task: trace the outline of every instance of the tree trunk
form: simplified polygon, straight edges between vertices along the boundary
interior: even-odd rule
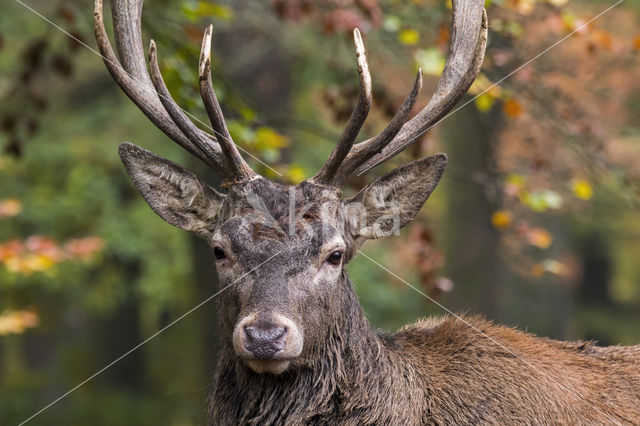
[[[488,114],[479,112],[472,104],[461,109],[443,122],[443,137],[449,158],[449,166],[443,177],[448,199],[448,216],[445,234],[447,239],[445,243],[446,273],[454,281],[455,289],[446,302],[451,308],[480,313],[496,320],[500,315],[500,298],[502,286],[500,262],[498,258],[499,236],[491,222],[491,216],[498,206],[499,193],[496,189],[496,176],[490,173],[495,170],[492,143],[496,138],[496,132],[500,116],[500,109],[496,108]]]

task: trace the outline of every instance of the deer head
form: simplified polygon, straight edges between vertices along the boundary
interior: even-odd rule
[[[280,373],[291,367],[309,364],[322,350],[322,344],[338,321],[351,290],[343,268],[364,241],[391,235],[414,218],[438,183],[447,162],[445,154],[436,154],[407,164],[373,181],[353,197],[344,200],[339,188],[348,179],[373,167],[398,154],[445,115],[467,91],[480,69],[486,44],[487,22],[482,0],[454,0],[452,34],[448,59],[432,99],[415,117],[407,121],[422,85],[420,69],[410,93],[388,126],[376,137],[354,144],[371,106],[371,80],[360,32],[354,31],[360,86],[360,94],[352,114],[335,148],[317,175],[295,186],[284,186],[257,175],[241,157],[228,131],[211,82],[211,47],[212,27],[207,28],[203,39],[199,70],[200,91],[214,131],[213,136],[195,126],[173,100],[164,83],[158,66],[156,48],[152,40],[149,50],[150,73],[144,58],[140,25],[142,0],[111,0],[117,57],[111,45],[104,26],[101,0],[96,0],[94,24],[98,45],[113,78],[149,119],[169,137],[223,176],[225,193],[220,193],[180,166],[132,144],[122,143],[119,153],[132,180],[152,209],[167,222],[203,237],[212,247],[222,288],[221,316],[222,338],[242,362],[257,373]]]

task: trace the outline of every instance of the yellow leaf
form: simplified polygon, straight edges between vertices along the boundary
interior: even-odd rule
[[[290,166],[287,172],[287,176],[290,181],[296,183],[298,183],[302,181],[306,178],[306,173],[303,167],[299,166]]]
[[[507,228],[512,225],[513,219],[513,215],[510,211],[506,210],[499,210],[494,212],[491,218],[492,223],[495,228],[499,229],[503,229]]]
[[[261,127],[255,132],[256,138],[256,147],[261,150],[268,149],[280,148],[288,145],[288,138],[285,136],[278,133],[274,130],[270,128],[266,127]]]
[[[552,241],[552,236],[549,232],[544,229],[540,228],[531,228],[527,233],[526,237],[529,243],[530,244],[541,249],[547,249],[551,245]]]
[[[419,34],[416,30],[410,29],[406,29],[398,32],[398,39],[402,44],[409,45],[414,45],[418,43],[420,38]]]
[[[593,190],[591,186],[587,181],[578,179],[572,181],[572,189],[574,196],[580,199],[584,200],[588,200],[592,198],[593,194]]]
[[[502,95],[502,90],[500,86],[495,84],[484,74],[480,73],[476,78],[472,84],[468,92],[473,95],[478,95],[482,93],[484,94],[488,94],[494,98],[500,98]]]
[[[45,254],[36,254],[31,260],[31,267],[36,271],[44,271],[49,269],[55,265],[56,261],[51,257]]]
[[[519,174],[515,173],[512,173],[507,176],[506,182],[509,184],[522,188],[525,186],[526,182],[526,178],[523,176]]]
[[[482,112],[488,112],[491,108],[494,102],[494,98],[488,93],[484,93],[480,95],[475,99],[475,103],[478,110]]]

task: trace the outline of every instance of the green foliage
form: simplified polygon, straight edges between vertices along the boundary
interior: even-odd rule
[[[38,130],[25,118],[14,130],[2,129],[0,144],[10,151],[0,156],[0,424],[18,423],[202,301],[192,239],[155,216],[127,179],[116,153],[118,143],[126,139],[185,165],[195,167],[195,161],[152,126],[111,81],[99,59],[83,48],[72,55],[66,37],[11,1],[0,16],[0,97],[0,114],[33,118]],[[561,96],[540,91],[532,101],[523,88],[544,88],[546,72],[563,64],[556,58],[545,63],[537,80],[523,70],[520,86],[493,83],[522,62],[518,56],[531,40],[547,47],[547,29],[532,11],[557,13],[558,38],[577,28],[583,14],[577,0],[565,7],[563,1],[491,1],[490,49],[486,67],[470,91],[480,116],[454,125],[465,128],[464,139],[448,145],[438,130],[420,142],[420,147],[345,188],[351,194],[371,178],[410,158],[441,150],[453,151],[448,172],[415,226],[394,239],[367,243],[364,252],[446,306],[481,312],[553,337],[598,338],[609,343],[638,342],[636,309],[640,299],[638,254],[637,175],[623,162],[606,157],[609,148],[634,165],[640,124],[631,120],[607,127],[604,135],[625,136],[624,144],[607,137],[596,141],[555,125],[559,122],[590,128],[582,117],[547,119],[534,108],[538,95],[549,109]],[[362,27],[373,74],[376,103],[361,138],[377,135],[402,100],[418,65],[425,72],[425,93],[433,89],[447,52],[449,8],[443,1],[312,2],[309,9],[296,9],[297,2],[274,2],[168,1],[145,11],[143,29],[158,42],[162,74],[174,98],[203,129],[209,127],[197,88],[197,64],[203,27],[214,23],[214,84],[232,136],[256,172],[294,184],[314,174],[334,146],[356,98],[358,82],[348,24],[354,22]],[[217,363],[203,352],[214,317],[199,317],[194,312],[37,418],[42,424],[201,424],[209,375]],[[366,258],[358,256],[347,267],[368,317],[375,326],[390,331],[418,318],[444,311]],[[611,265],[607,302],[590,306],[577,295],[592,236],[596,234]],[[92,38],[86,1],[51,5],[35,1],[34,6],[87,41]],[[613,45],[627,63],[635,63],[633,42],[595,27],[575,38],[600,54]],[[44,38],[48,47],[33,83],[22,87],[22,54]],[[474,281],[487,269],[485,251],[493,254],[500,268],[490,279],[503,286],[486,288]],[[633,90],[612,117],[624,110],[637,118],[639,91]],[[471,282],[437,283],[457,271],[467,272]],[[549,135],[541,158],[529,137]],[[277,83],[284,85],[275,104],[265,93]],[[21,157],[9,149],[17,134],[22,144]],[[33,99],[34,94],[46,93],[47,109]],[[461,187],[467,195],[462,206],[455,203]],[[574,155],[551,151],[560,144]],[[487,132],[491,145],[479,146]],[[123,327],[118,318],[134,318]],[[605,96],[617,97],[625,87]],[[593,63],[609,63],[609,56]]]

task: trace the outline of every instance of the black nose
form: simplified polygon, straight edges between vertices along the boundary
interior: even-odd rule
[[[278,352],[284,349],[287,332],[287,329],[283,327],[276,327],[269,325],[259,325],[249,326],[244,328],[246,337],[245,344],[245,348],[257,358],[272,358]]]

